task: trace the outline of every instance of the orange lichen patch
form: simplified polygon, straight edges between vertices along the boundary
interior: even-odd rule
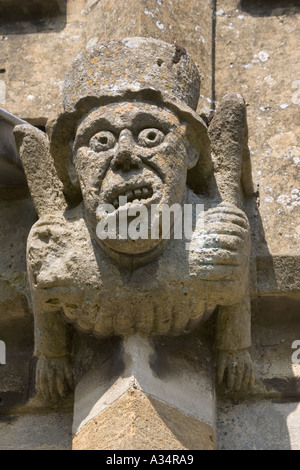
[[[92,86],[93,82],[92,80],[88,80],[87,82],[90,86],[91,84]]]
[[[108,56],[110,53],[107,51],[104,53]]]
[[[72,97],[73,102],[74,101],[76,100],[76,96],[74,94]]]
[[[93,57],[90,61],[93,66],[99,59],[98,57]]]

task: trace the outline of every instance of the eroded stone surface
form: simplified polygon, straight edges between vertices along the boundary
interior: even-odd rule
[[[145,395],[140,391],[132,389],[120,398],[108,409],[85,425],[73,439],[73,450],[191,450],[211,450],[215,449],[213,428],[207,424],[184,414],[166,404]]]
[[[12,415],[4,415],[0,416],[0,450],[71,450],[71,437],[72,417],[72,413],[58,413],[34,414],[28,415],[29,414]]]
[[[293,1],[283,5],[278,3],[240,2],[229,0],[222,3],[217,10],[216,61],[216,88],[218,101],[229,88],[236,92],[242,93],[247,103],[250,151],[259,208],[253,221],[253,230],[255,234],[253,248],[257,262],[257,289],[260,293],[299,292],[299,161],[299,83],[298,76],[299,50],[297,46],[297,31],[299,20],[299,7]]]
[[[297,198],[296,186],[293,182],[297,161],[295,132],[298,90],[297,85],[296,35],[293,31],[297,20],[295,2],[290,2],[285,7],[276,2],[263,4],[255,1],[242,1],[240,6],[236,1],[226,1],[218,9],[216,18],[217,28],[216,92],[218,100],[228,89],[244,94],[248,103],[248,116],[255,183],[260,182],[260,196],[257,200],[263,211],[246,209],[253,229],[253,267],[258,256],[257,269],[252,270],[252,295],[277,295],[283,292],[298,295],[299,285],[296,238],[297,226],[296,202]],[[86,35],[86,27],[84,10],[85,2],[68,1],[68,17],[36,26],[31,23],[19,23],[2,28],[0,55],[1,60],[0,77],[0,105],[33,123],[44,125],[47,118],[61,109],[60,95],[57,85],[61,88],[64,74],[71,57],[68,51],[74,47],[74,55],[85,43],[79,35]],[[189,11],[173,14],[168,2],[147,2],[147,8],[138,15],[136,5],[132,16],[124,17],[124,7],[117,2],[100,2],[91,0],[87,2],[89,24],[86,42],[91,45],[95,44],[100,34],[102,40],[119,33],[118,28],[124,28],[119,37],[148,33],[143,28],[146,23],[152,28],[151,35],[185,46],[197,61],[203,75],[210,69],[210,6],[204,2],[197,2],[196,9],[186,23],[178,25],[178,21],[189,16]],[[30,201],[6,201],[17,194],[6,190],[2,220],[4,225],[1,238],[2,257],[4,270],[1,274],[1,326],[12,317],[23,317],[24,311],[21,299],[26,290],[25,257],[26,233],[35,220],[34,210]],[[263,346],[251,351],[255,358],[255,370],[265,378],[287,377],[291,369],[288,359],[289,346],[280,342],[285,339],[285,325],[274,323],[271,314],[260,334],[261,324],[254,308],[254,323],[260,325],[255,330],[254,343],[262,341]],[[280,315],[283,319],[289,310],[290,300],[273,297],[272,301],[262,302],[261,312],[273,311],[272,302],[277,305]],[[211,76],[208,72],[202,83],[201,94],[208,94]],[[274,346],[264,343],[264,337],[268,338],[270,328],[275,335]],[[299,339],[296,321],[294,334],[290,333],[289,338]],[[56,52],[62,46],[59,56],[65,58],[57,63]],[[204,5],[208,14],[196,15]],[[264,229],[268,245],[271,249],[271,256],[264,239]],[[22,90],[22,100],[18,99],[20,86]],[[174,36],[167,37],[169,31],[175,31]],[[200,41],[209,48],[199,48]],[[20,46],[27,43],[29,51]],[[45,90],[45,76],[48,87],[46,94]],[[99,32],[97,26],[105,24]],[[33,54],[34,49],[39,52],[39,56]],[[205,70],[201,66],[203,60],[206,65]],[[12,258],[13,272],[9,267]],[[187,36],[190,44],[185,43]],[[25,32],[33,33],[32,37]]]
[[[79,54],[69,69],[65,83],[64,98],[65,110],[53,125],[49,145],[42,133],[21,124],[14,129],[30,190],[40,219],[33,227],[28,242],[28,268],[35,320],[35,352],[38,357],[37,374],[38,391],[50,396],[63,395],[70,384],[70,366],[68,362],[68,334],[61,313],[84,329],[104,336],[115,335],[129,336],[134,333],[174,335],[189,331],[219,305],[216,341],[219,383],[226,378],[229,389],[247,388],[252,382],[252,368],[248,348],[250,344],[250,308],[248,292],[248,279],[250,244],[248,219],[241,209],[251,176],[247,167],[247,134],[245,104],[241,96],[227,94],[212,123],[209,135],[203,121],[195,112],[199,95],[199,77],[195,66],[185,51],[178,52],[178,46],[151,39],[133,38],[98,45]],[[163,239],[163,221],[159,215],[157,237],[152,237],[149,229],[146,237],[121,236],[121,211],[136,207],[145,210],[148,223],[152,206],[169,208],[174,204],[189,204],[193,210],[202,203],[204,211],[196,216],[190,246],[183,237],[174,236],[175,227],[171,223],[169,237]],[[119,224],[115,237],[100,239],[97,229],[106,217],[105,206],[109,204]],[[55,169],[62,180],[69,207],[64,197]],[[74,141],[71,155],[67,145],[72,137]],[[186,179],[192,183],[193,191],[186,187]],[[151,63],[144,73],[148,59]]]
[[[300,414],[299,403],[286,401],[273,401],[262,400],[254,402],[243,402],[233,405],[229,403],[224,403],[220,404],[218,415],[218,426],[219,430],[218,439],[218,448],[221,450],[299,450],[299,422]]]
[[[199,420],[207,423],[214,427],[215,423],[214,381],[212,372],[213,366],[212,355],[207,342],[199,330],[185,337],[173,338],[164,336],[150,338],[138,334],[122,339],[115,338],[102,342],[100,348],[88,341],[81,341],[81,347],[90,350],[91,354],[85,355],[83,351],[79,354],[80,359],[77,359],[75,379],[76,383],[73,431],[75,435],[85,424],[110,406],[129,389],[134,388],[141,390],[149,396],[166,403],[188,415],[192,415]],[[82,371],[81,363],[86,360],[89,355],[90,367],[86,373]]]

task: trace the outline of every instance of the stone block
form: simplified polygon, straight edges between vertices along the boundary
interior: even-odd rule
[[[195,335],[190,335],[184,338],[158,338],[150,340],[137,334],[123,340],[110,340],[94,358],[88,372],[81,375],[76,386],[74,407],[73,438],[73,449],[136,449],[176,450],[193,449],[213,449],[215,445],[215,413],[214,380],[210,352],[206,345]]]

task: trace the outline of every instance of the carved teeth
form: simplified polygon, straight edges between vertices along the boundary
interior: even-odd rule
[[[128,190],[125,194],[119,194],[118,198],[115,198],[112,203],[116,210],[119,208],[119,197],[126,196],[127,200],[127,202],[138,202],[144,199],[151,197],[153,193],[152,188],[144,187],[140,187],[142,188],[137,188],[132,190]]]
[[[142,194],[142,190],[140,189],[134,189],[133,192],[135,198],[137,199],[141,199]]]
[[[143,187],[141,191],[142,193],[142,197],[146,199],[147,197],[148,199],[149,193],[149,189],[145,187]]]
[[[130,190],[126,192],[125,196],[127,197],[127,201],[130,202],[133,200],[134,196],[133,191]]]

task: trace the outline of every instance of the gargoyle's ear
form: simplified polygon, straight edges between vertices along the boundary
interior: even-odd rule
[[[73,142],[70,142],[70,150],[66,158],[66,167],[70,182],[75,187],[79,187],[79,181],[78,177],[73,160],[73,154],[72,150],[73,146]]]
[[[188,164],[187,183],[190,188],[198,194],[202,194],[207,193],[211,185],[211,180],[213,173],[213,164],[210,151],[210,143],[207,132],[207,129],[203,123],[201,126],[188,126],[186,132],[186,146],[188,157]]]
[[[190,169],[194,167],[197,163],[200,157],[201,149],[201,142],[199,136],[200,135],[196,133],[195,129],[191,128],[188,124],[186,131],[186,147],[188,159],[188,169]]]

